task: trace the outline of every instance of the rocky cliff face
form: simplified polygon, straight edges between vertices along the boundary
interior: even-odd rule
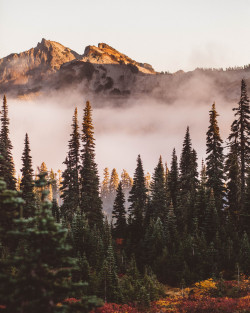
[[[126,72],[135,74],[139,73],[144,74],[156,74],[151,65],[138,63],[104,43],[99,44],[98,47],[92,46],[86,47],[84,54],[80,55],[74,51],[56,42],[43,39],[38,43],[36,47],[19,54],[12,54],[4,58],[0,59],[0,92],[20,96],[34,94],[48,89],[48,87],[59,89],[73,83],[78,83],[84,80],[87,84],[94,76],[94,80],[87,86],[91,91],[98,92],[106,90],[108,86],[114,85],[114,77],[123,77],[121,85],[118,81],[119,87],[124,84]]]
[[[98,47],[92,46],[87,46],[85,49],[84,55],[83,56],[82,61],[88,62],[96,64],[121,64],[119,65],[126,64],[124,65],[130,64],[136,67],[137,67],[138,71],[139,71],[146,74],[157,74],[154,70],[151,65],[144,63],[139,63],[135,61],[123,54],[116,50],[110,46],[104,43],[100,43],[99,42]]]
[[[59,43],[42,39],[41,43],[38,43],[36,47],[24,52],[17,54],[12,54],[4,58],[0,59],[0,79],[1,89],[7,88],[9,84],[10,85],[25,85],[31,83],[31,80],[35,80],[40,79],[44,76],[48,76],[49,74],[58,70],[62,64],[63,64],[79,57],[79,55],[75,52],[70,49],[65,47]]]

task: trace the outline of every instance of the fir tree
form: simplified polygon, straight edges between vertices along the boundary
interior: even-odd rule
[[[119,181],[119,176],[115,168],[112,171],[110,181],[110,185],[109,190],[110,188],[110,193],[115,194],[118,187]]]
[[[64,300],[71,297],[81,298],[75,306],[83,312],[88,312],[93,306],[97,302],[95,298],[83,296],[82,291],[83,285],[76,285],[70,280],[71,274],[75,267],[75,262],[70,256],[70,250],[66,243],[66,236],[67,230],[55,222],[50,209],[51,204],[46,199],[47,190],[41,192],[42,205],[36,212],[35,217],[27,220],[22,218],[15,220],[15,229],[7,235],[20,243],[19,247],[11,256],[4,260],[1,260],[1,279],[0,292],[1,300],[6,306],[6,312],[25,312],[29,313],[38,312],[58,312],[58,303],[62,303],[61,311],[64,312],[74,311],[73,307],[69,308],[68,304]],[[45,173],[40,173],[39,179],[36,183],[38,188],[44,189],[46,185]],[[10,275],[11,268],[16,268],[16,275]]]
[[[123,190],[126,191],[128,190],[129,192],[131,189],[133,181],[131,177],[130,177],[128,173],[124,168],[121,175],[121,181]]]
[[[92,120],[92,109],[90,104],[87,100],[84,111],[83,126],[83,135],[82,139],[83,141],[82,160],[81,177],[80,175],[81,187],[81,197],[80,206],[81,210],[86,216],[91,226],[95,224],[100,228],[103,224],[102,203],[99,194],[99,179],[97,170],[97,166],[95,162],[95,148],[93,127]]]
[[[174,147],[173,151],[172,156],[171,168],[169,174],[169,178],[168,182],[169,186],[170,194],[173,206],[175,209],[177,206],[177,200],[179,189],[179,178],[178,165],[176,152]]]
[[[129,201],[131,203],[129,208],[130,218],[131,229],[133,241],[137,241],[142,235],[144,219],[147,205],[147,191],[145,183],[144,172],[140,154],[137,159],[137,166],[134,175],[132,188],[130,192]]]
[[[238,104],[238,107],[233,109],[236,113],[235,114],[236,119],[233,122],[231,126],[231,132],[229,136],[229,145],[231,146],[236,144],[239,159],[240,173],[240,184],[241,188],[240,193],[240,209],[243,210],[245,203],[246,178],[246,176],[248,163],[250,159],[250,112],[249,99],[247,93],[245,80],[241,80],[241,95],[240,100]]]
[[[238,226],[239,221],[240,199],[240,169],[238,159],[238,155],[236,139],[235,138],[235,143],[231,144],[227,158],[225,168],[227,172],[227,180],[228,178],[227,187],[227,195],[228,201],[229,215],[235,222]]]
[[[108,197],[109,193],[110,177],[109,173],[109,169],[106,167],[104,170],[104,178],[102,183],[101,192],[102,199],[106,199]]]
[[[223,166],[224,168],[223,161],[224,157],[223,156],[223,149],[222,144],[223,142],[221,138],[218,124],[217,120],[218,114],[215,107],[215,103],[213,103],[212,108],[209,113],[210,117],[210,122],[209,127],[207,133],[206,143],[207,147],[206,153],[207,153],[206,161],[207,173],[207,186],[212,189],[214,193],[215,203],[217,209],[220,210],[222,209],[223,198],[224,194],[224,179]]]
[[[21,170],[22,174],[22,177],[20,185],[20,189],[22,192],[22,197],[25,201],[25,210],[23,214],[25,218],[29,217],[34,216],[35,204],[35,197],[33,189],[34,189],[33,174],[32,163],[32,159],[30,155],[30,150],[28,134],[26,134],[25,137],[25,144],[23,153],[22,158],[23,166]]]
[[[11,149],[12,151],[12,145],[9,136],[9,126],[8,109],[6,96],[4,95],[3,99],[3,103],[1,115],[1,121],[0,142],[0,154],[2,157],[0,160],[0,177],[3,177],[8,189],[15,190],[16,188],[16,184],[15,171],[13,159]]]
[[[125,238],[127,225],[126,224],[126,212],[124,204],[125,204],[125,199],[124,194],[122,188],[122,183],[120,182],[118,186],[117,191],[116,197],[114,203],[112,214],[113,219],[115,219],[114,222],[114,232],[115,238]]]
[[[68,155],[64,163],[66,166],[66,168],[62,175],[63,179],[63,183],[61,188],[63,201],[62,210],[67,217],[71,220],[73,215],[76,211],[77,208],[80,204],[80,192],[79,181],[80,159],[80,138],[77,113],[77,107],[74,112],[72,127],[71,140],[70,138],[68,146],[69,148]]]
[[[180,162],[180,185],[181,191],[184,196],[188,194],[188,193],[192,193],[196,190],[198,181],[197,176],[198,176],[197,169],[197,155],[194,149],[192,149],[191,140],[189,131],[189,127],[187,127],[187,130],[185,135],[181,157]]]
[[[196,150],[192,149],[190,134],[189,131],[189,127],[188,127],[185,135],[181,157],[180,162],[180,190],[178,203],[178,207],[176,211],[176,215],[178,223],[178,226],[180,231],[187,227],[190,229],[193,227],[194,207],[196,194],[198,186],[197,158]]]
[[[156,220],[158,217],[163,221],[165,220],[167,213],[167,200],[166,185],[164,173],[164,169],[162,161],[162,160],[161,156],[157,165],[154,172],[151,183],[150,188],[151,193],[150,206],[150,210],[148,219],[152,218]]]

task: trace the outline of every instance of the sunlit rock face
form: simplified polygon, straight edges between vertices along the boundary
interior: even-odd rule
[[[19,54],[12,54],[0,60],[0,94],[6,93],[8,97],[21,98],[34,98],[40,95],[45,95],[57,93],[67,90],[76,92],[80,95],[90,98],[94,96],[107,97],[112,100],[122,99],[146,96],[170,104],[175,103],[180,97],[187,101],[195,102],[200,101],[208,103],[222,99],[229,101],[237,101],[239,94],[239,85],[242,78],[246,80],[248,86],[250,86],[250,71],[248,67],[225,70],[221,69],[198,69],[187,72],[180,70],[175,73],[157,73],[148,63],[140,63],[104,43],[100,43],[96,46],[87,46],[83,54],[79,54],[57,42],[43,39],[36,47]]]
[[[36,81],[46,78],[52,73],[57,71],[60,67],[63,64],[79,57],[77,53],[56,42],[43,39],[38,43],[36,47],[19,54],[14,53],[4,58],[0,59],[0,86],[1,90],[8,90],[12,88],[16,89],[20,86],[32,87],[37,86]]]
[[[131,81],[131,74],[134,76],[139,73],[144,74],[156,74],[151,65],[139,63],[133,60],[104,43],[99,44],[98,47],[92,46],[87,46],[83,55],[80,55],[74,51],[54,41],[42,39],[36,47],[19,54],[14,53],[4,58],[0,59],[0,92],[4,92],[9,93],[13,96],[33,96],[51,89],[59,89],[69,87],[76,84],[83,83],[82,89],[92,92],[106,92],[116,94],[128,94],[128,82]]]
[[[82,60],[85,61],[98,64],[121,64],[119,65],[126,64],[130,64],[135,66],[138,70],[140,72],[148,74],[154,74],[156,73],[152,67],[151,65],[144,63],[139,63],[133,60],[127,56],[121,53],[110,46],[104,43],[100,43],[99,42],[98,47],[92,46],[86,46],[84,54]]]

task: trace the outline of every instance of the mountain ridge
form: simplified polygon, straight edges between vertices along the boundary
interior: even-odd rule
[[[105,43],[99,43],[97,47],[92,45],[86,47],[83,54],[79,54],[73,50],[55,41],[47,40],[43,38],[36,47],[20,53],[13,53],[4,58],[0,59],[0,93],[5,93],[15,98],[28,98],[72,88],[81,94],[106,96],[110,98],[147,96],[168,103],[174,103],[175,99],[180,96],[197,97],[203,101],[214,101],[216,94],[222,95],[224,99],[235,101],[237,99],[239,82],[243,77],[250,86],[250,67],[234,68],[228,70],[218,69],[197,69],[187,72],[180,70],[175,73],[157,72],[148,63],[141,63],[134,60]]]

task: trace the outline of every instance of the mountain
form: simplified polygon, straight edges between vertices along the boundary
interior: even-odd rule
[[[156,74],[156,73],[152,67],[152,66],[146,63],[139,63],[135,61],[123,54],[116,50],[110,46],[104,43],[100,43],[99,42],[98,47],[92,46],[87,46],[85,49],[84,55],[83,56],[82,61],[88,62],[96,64],[130,64],[136,66],[140,72],[147,74]]]
[[[135,61],[105,43],[99,43],[97,47],[88,45],[82,55],[54,41],[42,40],[36,47],[19,54],[14,53],[0,60],[0,93],[5,93],[13,97],[33,97],[54,92],[59,93],[63,90],[75,90],[80,94],[87,96],[94,95],[106,96],[110,99],[125,99],[129,97],[138,98],[145,96],[170,104],[175,102],[180,98],[190,101],[198,101],[210,103],[218,99],[223,102],[233,102],[238,101],[240,80],[244,77],[250,88],[250,67],[222,69],[197,69],[189,72],[179,71],[175,73],[158,73],[148,64]]]
[[[100,43],[98,47],[92,46],[86,46],[83,56],[57,42],[44,39],[38,43],[36,47],[19,54],[14,53],[4,58],[0,59],[0,93],[9,93],[14,96],[33,95],[52,88],[59,89],[73,83],[78,83],[84,80],[89,81],[95,72],[95,82],[86,87],[95,92],[104,91],[113,87],[115,78],[120,79],[119,88],[126,83],[127,79],[131,79],[131,73],[152,74],[156,73],[151,65],[137,62],[104,43]]]

